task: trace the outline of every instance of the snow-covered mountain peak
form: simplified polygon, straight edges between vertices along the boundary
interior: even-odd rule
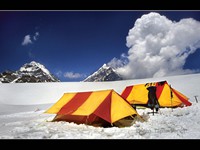
[[[31,61],[30,64],[33,65],[38,65],[40,63],[34,62],[36,61]]]
[[[122,80],[122,76],[121,78],[120,75],[111,67],[106,64],[103,64],[102,67],[101,67],[95,72],[91,75],[87,77],[84,81],[85,82],[92,82],[107,81],[111,81]]]
[[[48,75],[50,75],[50,73],[45,67],[45,66],[37,62],[33,61],[29,62],[31,63],[27,63],[23,65],[20,69],[21,72],[34,72],[40,69],[45,73]]]
[[[0,74],[0,81],[4,83],[16,83],[33,82],[59,82],[60,80],[53,76],[47,68],[43,65],[37,62],[33,61],[29,62],[31,63],[27,63],[22,66],[18,71],[6,71]]]
[[[100,68],[105,69],[109,69],[110,67],[106,64],[102,64],[104,65]]]
[[[45,68],[45,66],[37,62],[33,61],[32,60],[29,64],[33,66],[36,66],[40,68]]]

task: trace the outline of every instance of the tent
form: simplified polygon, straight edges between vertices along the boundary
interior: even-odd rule
[[[98,91],[81,92],[71,93],[64,93],[64,95],[51,107],[44,113],[57,114],[53,120],[54,121],[61,121],[74,122],[78,124],[83,123],[92,125],[93,124],[98,124],[101,126],[111,125],[115,122],[123,118],[130,116],[137,116],[138,114],[134,108],[125,100],[117,93],[113,90],[102,90]]]
[[[168,81],[162,81],[160,82],[155,82],[142,84],[127,86],[123,91],[121,95],[124,99],[126,99],[129,103],[138,106],[136,105],[141,105],[147,107],[148,107],[148,102],[150,95],[149,87],[154,87],[155,91],[155,95],[159,104],[160,107],[181,107],[185,105],[186,106],[190,106],[191,104],[188,100],[190,99],[184,95],[180,92],[171,87],[167,82]]]

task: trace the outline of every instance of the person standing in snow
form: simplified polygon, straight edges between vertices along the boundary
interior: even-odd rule
[[[149,84],[144,85],[149,87],[147,87],[148,93],[148,99],[147,106],[153,110],[154,110],[155,107],[157,113],[159,109],[159,104],[156,94],[156,86],[152,83],[147,83]]]

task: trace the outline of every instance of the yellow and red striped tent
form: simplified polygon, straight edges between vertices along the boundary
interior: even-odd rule
[[[130,116],[138,115],[138,114],[134,108],[124,99],[117,93],[113,90],[102,90],[98,91],[81,92],[73,93],[64,93],[64,94],[52,107],[48,109],[45,113],[57,114],[54,119],[53,121],[65,121],[79,123],[84,123],[88,124],[99,123],[99,122],[103,123],[109,123],[111,124],[123,118]]]
[[[142,84],[127,86],[123,91],[121,95],[123,98],[127,100],[130,104],[141,105],[146,106],[148,101],[148,92],[147,88],[150,86],[155,86],[156,88],[156,96],[158,100],[160,107],[173,107],[186,106],[190,106],[191,104],[188,100],[190,99],[184,95],[180,92],[171,87],[167,82],[168,81],[162,81],[160,82],[155,82]]]

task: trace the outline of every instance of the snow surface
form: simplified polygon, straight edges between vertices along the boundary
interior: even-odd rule
[[[130,80],[107,82],[71,82],[49,83],[18,83],[12,84],[6,83],[0,84],[0,139],[200,139],[200,103],[199,99],[200,89],[199,87],[200,83],[200,74],[189,74],[191,75],[172,76],[168,77],[134,80]],[[173,108],[161,108],[157,114],[152,114],[150,109],[137,109],[137,112],[146,120],[143,122],[136,120],[131,126],[125,127],[110,127],[106,128],[100,127],[96,127],[83,124],[78,125],[74,123],[62,122],[51,122],[55,114],[45,114],[44,111],[49,108],[62,96],[64,92],[74,92],[89,91],[109,89],[113,89],[120,94],[126,86],[142,83],[157,81],[162,81],[166,80],[170,85],[190,98],[190,102],[192,102],[192,106],[172,109]],[[198,102],[197,103],[194,96],[198,96],[197,98]]]

